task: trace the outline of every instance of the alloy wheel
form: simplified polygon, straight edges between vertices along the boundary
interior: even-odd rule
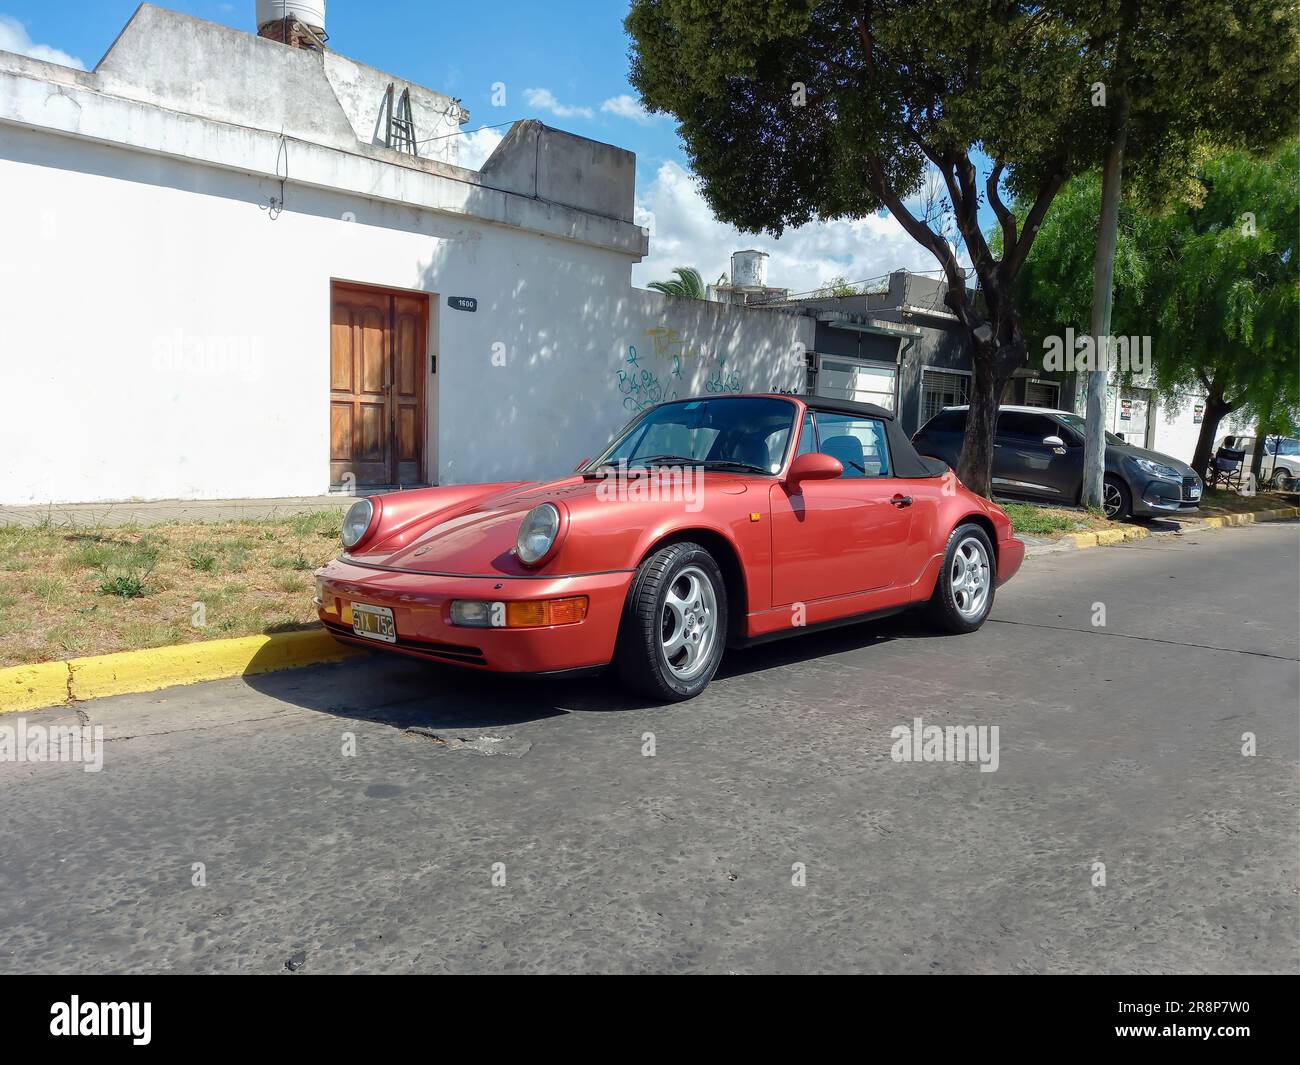
[[[1103,508],[1106,518],[1113,519],[1118,515],[1122,507],[1122,496],[1119,487],[1113,483],[1108,482],[1104,484],[1103,501]]]
[[[982,542],[974,537],[967,537],[960,542],[953,556],[950,581],[957,612],[968,621],[978,618],[986,605],[991,585],[991,575],[988,555]]]
[[[674,578],[665,598],[661,621],[661,641],[666,664],[675,677],[684,681],[691,680],[708,666],[717,632],[717,602],[712,582],[702,569],[693,565],[685,568]]]

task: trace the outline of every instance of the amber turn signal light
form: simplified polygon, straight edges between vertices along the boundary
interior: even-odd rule
[[[585,620],[588,608],[588,596],[579,596],[549,600],[496,602],[464,600],[453,601],[450,607],[450,619],[453,625],[469,627],[483,627],[530,628],[574,624]]]

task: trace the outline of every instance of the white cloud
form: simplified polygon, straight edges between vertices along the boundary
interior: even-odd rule
[[[0,15],[0,50],[12,52],[48,62],[84,70],[85,66],[82,60],[58,49],[46,45],[34,43],[29,36],[24,25],[12,16]]]
[[[601,111],[647,126],[652,124],[656,117],[645,110],[636,98],[628,94],[623,94],[605,100],[601,106]]]
[[[635,207],[635,222],[651,230],[649,256],[633,268],[633,284],[642,287],[651,281],[670,277],[675,266],[694,266],[710,284],[729,271],[732,251],[753,248],[769,253],[767,265],[768,284],[798,293],[813,290],[837,275],[853,282],[878,278],[894,270],[933,271],[940,267],[934,256],[915,242],[891,216],[870,216],[850,221],[816,222],[786,231],[779,240],[766,235],[745,234],[713,217],[689,171],[672,161],[664,163]]]
[[[460,139],[458,165],[471,169],[478,170],[504,138],[503,129],[483,128],[466,134]]]
[[[591,107],[568,105],[562,104],[548,88],[527,88],[523,91],[528,106],[549,111],[558,117],[565,118],[577,117],[592,118],[594,113]]]

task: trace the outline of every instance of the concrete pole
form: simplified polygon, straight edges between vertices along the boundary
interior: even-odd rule
[[[1087,375],[1086,421],[1082,502],[1087,507],[1102,507],[1103,497],[1107,371],[1109,362],[1114,257],[1117,243],[1118,212],[1122,174],[1122,163],[1126,134],[1123,122],[1107,150],[1103,174],[1100,224],[1095,256],[1091,319],[1094,357],[1097,361]]]

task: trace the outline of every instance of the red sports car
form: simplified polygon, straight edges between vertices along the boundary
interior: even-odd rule
[[[1002,509],[965,489],[943,463],[918,456],[889,411],[864,403],[780,395],[726,395],[669,402],[646,410],[617,435],[604,453],[561,480],[436,487],[359,499],[346,515],[341,536],[346,551],[318,571],[317,605],[322,622],[343,642],[476,669],[550,674],[595,671],[609,665],[636,690],[665,701],[691,698],[706,688],[727,648],[923,607],[936,626],[958,634],[978,629],[992,608],[995,587],[1017,573],[1025,552]]]

